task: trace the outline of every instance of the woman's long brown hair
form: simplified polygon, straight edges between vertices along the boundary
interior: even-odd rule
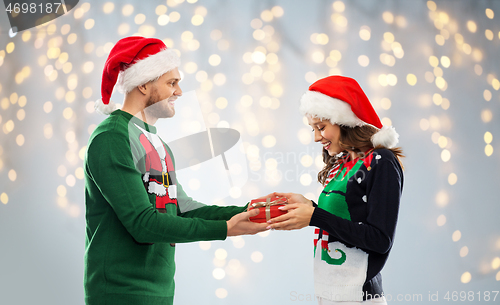
[[[356,152],[360,157],[364,157],[364,153],[360,148],[368,147],[372,147],[371,137],[379,130],[372,126],[368,125],[352,127],[348,127],[339,125],[340,129],[340,136],[339,143],[340,147],[344,149],[344,153],[348,150]],[[323,162],[325,163],[325,167],[318,173],[318,180],[323,186],[328,176],[330,170],[336,165],[342,162],[343,159],[336,156],[330,156],[326,150],[323,150]],[[398,160],[402,168],[404,168],[401,159],[404,157],[403,152],[401,147],[387,148],[379,144],[375,149],[382,148],[386,148],[392,152]]]

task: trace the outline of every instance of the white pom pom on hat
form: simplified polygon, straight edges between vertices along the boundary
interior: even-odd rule
[[[394,127],[390,126],[383,126],[379,131],[372,136],[371,140],[375,147],[376,146],[381,145],[384,147],[388,148],[392,148],[396,146],[398,144],[399,140],[399,135],[396,131]]]
[[[336,124],[351,127],[367,125],[372,125],[380,130],[372,136],[371,140],[374,147],[381,145],[387,148],[392,148],[397,145],[399,136],[392,126],[383,126],[378,116],[372,106],[370,102],[358,83],[352,78],[341,76],[329,76],[313,83],[302,97],[300,103],[300,110],[303,115],[309,115],[323,119],[329,120],[332,124]]]
[[[113,101],[109,100],[108,103],[109,104],[104,104],[102,99],[100,99],[95,102],[94,107],[95,111],[100,114],[107,115],[108,115],[117,109],[116,103]]]
[[[104,67],[101,86],[101,94],[102,98],[95,102],[95,107],[96,111],[102,114],[109,114],[117,109],[116,104],[110,100],[113,89],[118,80],[117,88],[123,93],[127,93],[131,91],[136,87],[156,79],[180,65],[180,60],[175,51],[167,48],[163,41],[155,38],[146,38],[138,36],[131,36],[119,40],[111,50]]]

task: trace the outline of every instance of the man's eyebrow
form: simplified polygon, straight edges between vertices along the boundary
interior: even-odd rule
[[[180,81],[182,79],[178,78],[170,78],[172,79],[168,79],[167,82],[174,80]]]

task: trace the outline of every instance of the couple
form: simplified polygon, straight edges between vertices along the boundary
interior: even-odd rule
[[[319,304],[349,304],[349,302],[384,303],[380,272],[386,261],[393,241],[403,180],[400,149],[395,147],[398,136],[393,128],[383,127],[365,94],[354,79],[338,76],[332,76],[316,81],[301,99],[300,109],[307,118],[314,133],[315,141],[324,145],[323,156],[325,167],[318,175],[318,179],[325,187],[317,204],[299,194],[287,193],[272,193],[287,197],[289,204],[281,208],[289,212],[266,223],[252,223],[248,218],[257,215],[258,210],[246,211],[246,207],[221,207],[204,205],[187,196],[180,183],[176,181],[173,156],[169,148],[158,136],[154,125],[157,119],[172,117],[175,113],[175,99],[182,94],[178,68],[180,61],[176,53],[166,47],[161,40],[136,36],[121,39],[110,52],[103,71],[101,91],[102,99],[95,105],[98,111],[109,115],[94,131],[90,138],[84,162],[85,178],[86,229],[85,273],[84,278],[86,304],[173,304],[174,292],[175,244],[206,240],[223,240],[230,236],[253,234],[269,229],[286,230],[299,229],[309,225],[318,227],[315,232],[315,289]],[[110,99],[115,84],[126,95],[122,109],[117,111]]]

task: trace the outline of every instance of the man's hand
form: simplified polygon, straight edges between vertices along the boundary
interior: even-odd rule
[[[266,223],[255,223],[250,221],[249,218],[255,216],[259,214],[259,209],[252,209],[251,211],[245,212],[240,213],[233,216],[227,223],[227,236],[251,235],[267,230],[266,227],[269,225]]]
[[[271,198],[277,196],[278,193],[274,192],[273,193],[260,197],[254,199],[264,199]]]
[[[303,195],[294,193],[286,193],[274,192],[272,193],[255,199],[264,199],[277,196],[278,197],[285,197],[287,198],[287,202],[288,204],[293,203],[299,203],[306,204],[312,206],[312,201],[304,197]]]
[[[304,197],[303,195],[294,193],[280,193],[274,192],[273,195],[281,197],[286,197],[288,202],[288,204],[293,204],[297,203],[304,204],[308,205],[312,207],[312,201]]]

